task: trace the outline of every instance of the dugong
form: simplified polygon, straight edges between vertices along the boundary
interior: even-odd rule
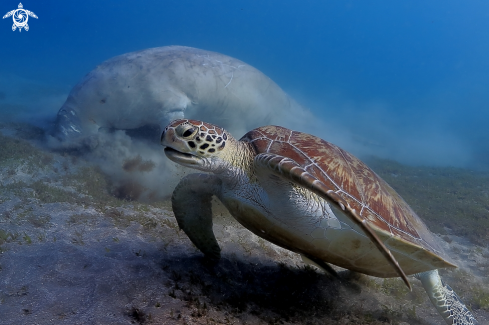
[[[63,105],[58,112],[52,135],[65,143],[80,144],[83,139],[98,133],[101,128],[128,130],[148,125],[158,125],[162,130],[172,120],[184,118],[202,119],[224,127],[236,134],[243,134],[248,130],[262,125],[275,124],[298,127],[298,121],[312,121],[312,115],[283,91],[278,85],[260,71],[237,59],[219,53],[183,46],[166,46],[133,52],[114,57],[102,63],[89,73],[72,89]]]

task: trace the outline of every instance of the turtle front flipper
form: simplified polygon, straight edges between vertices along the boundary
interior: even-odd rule
[[[256,168],[263,168],[298,185],[310,190],[330,203],[336,205],[341,209],[346,212],[345,214],[357,225],[358,225],[376,246],[398,273],[410,290],[412,289],[406,275],[395,258],[387,247],[383,243],[368,224],[365,219],[360,216],[358,212],[354,209],[336,193],[333,188],[328,188],[325,184],[312,175],[296,162],[289,158],[271,153],[262,153],[255,156],[254,163]]]
[[[2,17],[4,19],[9,17],[13,15],[16,10],[12,10],[8,12]]]
[[[217,195],[221,189],[221,180],[214,175],[202,174],[189,174],[182,179],[173,192],[172,199],[172,208],[179,226],[187,235],[195,246],[208,258],[212,260],[218,260],[220,257],[220,248],[213,232],[212,212],[211,201],[213,195]]]
[[[447,324],[452,325],[475,325],[479,324],[472,314],[449,285],[444,284],[439,275],[437,270],[433,270],[417,274],[416,277],[420,279],[431,301],[439,313],[444,319]]]

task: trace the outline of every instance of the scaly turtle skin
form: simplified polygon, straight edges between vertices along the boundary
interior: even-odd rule
[[[214,194],[241,224],[257,235],[275,244],[299,254],[332,272],[327,263],[377,277],[401,277],[409,287],[406,275],[414,275],[420,279],[432,302],[448,324],[472,325],[478,323],[452,289],[441,281],[437,269],[455,266],[445,254],[428,228],[397,193],[368,167],[354,156],[334,145],[314,136],[277,126],[265,126],[250,131],[238,141],[223,129],[207,123],[193,120],[176,120],[164,129],[161,140],[168,158],[181,165],[211,173],[187,175],[175,188],[172,199],[173,209],[179,225],[199,249],[209,258],[216,259],[220,258],[220,249],[212,230],[211,198]]]

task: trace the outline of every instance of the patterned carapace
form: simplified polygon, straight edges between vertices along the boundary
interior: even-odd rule
[[[369,221],[369,224],[393,236],[426,248],[435,254],[444,254],[431,233],[425,225],[400,196],[384,181],[367,166],[357,158],[333,144],[312,135],[290,130],[279,126],[265,126],[250,131],[240,139],[251,144],[257,154],[264,153],[272,153],[287,157],[293,160],[312,176],[322,182],[327,188],[335,193],[362,217]]]

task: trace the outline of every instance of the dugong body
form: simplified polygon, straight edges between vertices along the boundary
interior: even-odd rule
[[[53,135],[64,142],[76,144],[81,139],[97,134],[100,128],[123,129],[132,129],[147,125],[158,125],[162,129],[172,120],[185,117],[205,120],[222,126],[237,134],[261,125],[273,124],[288,125],[307,118],[310,113],[299,105],[268,77],[253,67],[241,61],[222,54],[183,46],[166,46],[124,54],[107,60],[90,72],[73,88],[64,104],[58,112]]]

